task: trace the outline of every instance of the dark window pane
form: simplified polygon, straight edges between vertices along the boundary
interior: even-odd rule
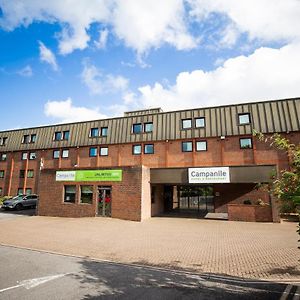
[[[55,132],[54,136],[54,140],[56,140],[57,141],[62,139],[62,133],[60,132]]]
[[[106,135],[107,137],[108,131],[108,127],[102,127],[101,130],[101,136],[105,137]]]
[[[142,124],[140,123],[136,123],[138,124],[133,124],[133,127],[132,132],[136,134],[139,133],[143,132],[142,131]]]
[[[240,148],[245,149],[246,149],[252,148],[252,142],[251,138],[244,138],[240,139]]]
[[[32,134],[30,140],[31,143],[35,143],[36,139],[36,134]]]
[[[99,129],[97,128],[91,128],[91,132],[90,135],[91,137],[95,137],[99,136]]]
[[[25,170],[20,170],[19,178],[20,176],[20,178],[24,178],[25,176]]]
[[[23,141],[21,142],[25,143],[29,143],[29,139],[30,139],[29,135],[24,135],[23,137]]]
[[[153,154],[154,152],[154,145],[152,144],[146,144],[144,147],[144,153],[147,154]]]
[[[91,185],[83,185],[85,186],[80,186],[81,193],[80,200],[81,203],[85,203],[92,204],[93,198],[93,186]]]
[[[63,131],[63,139],[65,140],[69,140],[69,131]]]
[[[192,152],[193,149],[192,142],[182,142],[182,151],[185,152]]]
[[[89,156],[91,157],[93,157],[97,156],[97,147],[91,147],[89,151]]]
[[[76,193],[76,186],[74,185],[66,185],[68,186],[64,186],[64,202],[71,203],[75,203]]]

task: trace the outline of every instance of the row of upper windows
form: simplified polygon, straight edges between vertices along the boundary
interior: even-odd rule
[[[29,178],[33,178],[34,176],[34,170],[32,169],[28,169],[27,172],[26,177]],[[26,174],[25,170],[20,170],[19,174],[19,178],[25,178],[25,172]],[[0,179],[3,178],[4,178],[5,172],[4,170],[0,170]]]
[[[199,117],[194,119],[194,126],[193,124],[193,120],[192,118],[182,119],[181,122],[181,128],[184,129],[190,129],[194,127],[197,128],[204,128],[205,126],[205,117]],[[238,125],[247,125],[251,123],[250,113],[242,113],[238,114]]]
[[[190,118],[184,119],[181,120],[181,127],[182,129],[201,128],[205,128],[205,117],[199,117],[194,119]],[[132,125],[132,133],[134,134],[145,133],[149,133],[153,131],[153,122],[146,122],[144,123],[136,123]],[[108,133],[108,127],[101,127],[99,128],[91,128],[89,135],[91,137],[107,137]],[[69,129],[64,131],[55,131],[53,139],[55,141],[69,140],[70,134]],[[238,115],[238,125],[246,125],[251,123],[250,113],[242,113]],[[29,134],[23,135],[22,144],[36,143],[37,136],[34,132],[34,134]],[[0,137],[0,146],[6,146],[8,138],[6,137]]]

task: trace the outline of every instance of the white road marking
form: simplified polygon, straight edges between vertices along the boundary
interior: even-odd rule
[[[26,280],[21,281],[19,284],[3,289],[0,290],[0,293],[5,292],[5,291],[21,287],[23,287],[27,289],[29,289],[33,288],[37,286],[53,280],[63,277],[71,273],[66,273],[64,274],[60,274],[56,275],[48,276]]]

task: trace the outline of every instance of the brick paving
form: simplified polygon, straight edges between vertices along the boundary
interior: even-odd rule
[[[126,263],[133,263],[190,270],[204,273],[223,274],[247,278],[278,280],[300,280],[300,252],[297,241],[296,223],[286,222],[280,224],[266,223],[231,222],[223,221],[171,218],[153,218],[141,223],[107,218],[82,218],[29,217],[0,220],[0,244],[29,248],[72,255],[84,256],[99,259],[103,259]]]

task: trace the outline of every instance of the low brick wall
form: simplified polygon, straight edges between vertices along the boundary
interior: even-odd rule
[[[228,209],[228,217],[229,221],[237,221],[258,222],[273,222],[271,206],[250,205],[242,204],[229,204],[227,205]]]

